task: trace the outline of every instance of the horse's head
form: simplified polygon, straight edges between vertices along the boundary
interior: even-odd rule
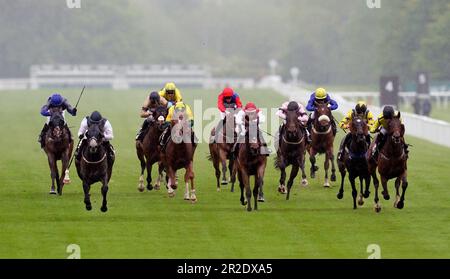
[[[328,128],[331,123],[331,119],[332,119],[331,115],[331,111],[329,107],[329,102],[317,102],[316,100],[315,105],[316,106],[315,113],[315,120],[316,124],[320,130],[324,130]]]
[[[365,138],[368,133],[368,126],[365,120],[357,116],[353,117],[353,118],[349,128],[351,133],[355,138],[356,136],[356,140],[359,144],[361,142],[365,142]]]
[[[93,153],[97,153],[97,151],[103,140],[103,134],[100,128],[99,124],[91,124],[88,129],[86,135],[88,142],[88,144],[89,152],[93,154]]]
[[[64,129],[65,121],[61,111],[53,111],[50,118],[49,125],[51,132],[53,137],[57,138],[61,137],[62,134]]]
[[[259,153],[261,145],[261,143],[258,138],[257,136],[254,136],[249,138],[249,151],[250,155],[255,156],[257,156]]]
[[[400,111],[397,116],[395,116],[391,119],[387,120],[388,128],[388,135],[392,136],[392,141],[396,144],[400,144],[402,141],[405,132],[405,128],[401,121],[400,116],[401,118]]]
[[[167,108],[164,106],[159,106],[155,109],[154,114],[154,118],[156,122],[155,122],[159,130],[163,130],[164,128],[165,120],[167,116]]]
[[[286,129],[287,139],[290,140],[297,140],[301,137],[300,132],[301,134],[301,130],[300,128],[301,124],[298,118],[298,116],[297,111],[293,111],[285,110],[284,112],[286,116],[286,126],[285,124]]]

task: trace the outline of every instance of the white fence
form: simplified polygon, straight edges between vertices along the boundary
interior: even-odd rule
[[[406,127],[406,133],[411,136],[427,140],[431,142],[445,146],[450,148],[450,124],[446,122],[430,118],[409,113],[401,113]],[[311,91],[301,88],[286,84],[279,84],[273,87],[273,89],[290,99],[302,102],[304,105],[308,101]],[[378,92],[376,96],[373,92],[353,92],[341,93],[337,92],[331,95],[337,101],[339,105],[338,111],[343,114],[354,107],[354,102],[346,100],[344,97],[350,96],[359,98],[374,97],[378,97]],[[377,115],[381,112],[381,108],[373,105],[368,108]]]

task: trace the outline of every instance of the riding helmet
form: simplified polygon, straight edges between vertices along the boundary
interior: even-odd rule
[[[160,100],[160,96],[159,96],[158,92],[153,91],[152,93],[151,91],[150,97],[149,95],[150,100],[154,102],[158,102]]]
[[[367,106],[365,102],[363,101],[359,101],[355,107],[355,110],[357,114],[362,114],[366,112],[367,110]]]
[[[93,113],[92,111],[90,118],[89,117],[90,122],[95,124],[100,123],[100,122],[103,118],[101,114],[99,113],[101,112],[95,111]]]
[[[167,82],[164,88],[164,89],[167,94],[168,91],[172,92],[175,92],[176,91],[176,87],[175,83],[171,82]]]
[[[316,88],[315,94],[315,98],[318,99],[325,99],[327,97],[327,93],[325,89],[323,88],[318,88],[317,90]]]
[[[227,87],[223,89],[222,93],[225,98],[228,98],[233,96],[234,92],[232,88],[228,87]]]
[[[394,115],[394,110],[392,106],[385,106],[383,110],[383,117],[386,119],[392,119]]]
[[[299,106],[297,102],[293,101],[290,101],[287,107],[288,112],[289,111],[297,111],[299,110]]]
[[[55,106],[59,106],[63,103],[64,99],[63,98],[60,94],[56,93],[54,94],[50,97],[50,101],[51,105]]]

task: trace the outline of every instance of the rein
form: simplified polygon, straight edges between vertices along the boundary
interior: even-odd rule
[[[83,153],[82,155],[83,162],[84,161],[88,164],[97,164],[103,162],[105,159],[107,154],[105,153],[103,157],[101,157],[103,158],[99,160],[94,162],[92,161],[87,160],[84,155]]]
[[[304,139],[304,137],[303,137],[297,142],[292,142],[287,140],[285,136],[284,134],[282,138],[285,143],[293,145],[298,145],[302,143]]]
[[[312,130],[315,134],[323,135],[328,134],[330,133],[332,129],[331,124],[328,129],[326,130],[328,131],[322,132],[317,131],[315,127],[313,125]]]

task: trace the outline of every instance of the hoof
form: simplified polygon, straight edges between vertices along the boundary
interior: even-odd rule
[[[278,192],[282,194],[286,194],[287,193],[286,188],[284,185],[280,185],[278,188]]]
[[[177,189],[177,184],[173,185],[172,184],[172,189],[175,190]]]
[[[153,190],[153,186],[150,184],[149,185],[148,184],[146,188],[148,188],[146,189],[150,191]]]
[[[313,180],[315,177],[315,173],[313,172],[311,172],[310,176]]]
[[[198,203],[197,202],[198,200],[196,196],[191,196],[190,200],[192,204]]]
[[[108,208],[105,206],[106,207],[101,207],[101,210],[100,208],[101,212],[107,212]]]
[[[156,190],[160,190],[160,186],[159,185],[155,185],[153,189]]]
[[[65,179],[64,178],[63,183],[66,185],[71,183],[71,180],[69,179]]]
[[[217,188],[217,192],[220,192],[222,190],[219,188]]]
[[[52,195],[56,195],[57,194],[55,190],[50,190],[49,194]]]
[[[365,191],[363,197],[367,199],[367,197],[368,199],[370,195],[370,191]]]
[[[364,204],[364,199],[361,197],[359,197],[357,202],[359,206],[365,205]]]
[[[390,200],[390,196],[388,193],[387,195],[383,195],[383,198],[386,200]]]
[[[404,202],[402,201],[398,201],[394,206],[398,209],[403,209],[404,207]]]
[[[226,180],[222,180],[221,183],[221,185],[227,185],[228,183],[228,181]]]
[[[184,200],[190,200],[189,193],[185,193],[184,196]]]
[[[168,194],[169,198],[171,198],[175,197],[175,192],[169,192]]]
[[[333,174],[331,176],[331,181],[334,182],[336,181],[336,176],[337,175]]]
[[[141,186],[137,186],[139,187],[137,188],[139,192],[144,192],[145,188],[146,187]]]
[[[375,212],[378,213],[381,211],[381,206],[379,205],[375,205],[374,208]]]
[[[324,183],[323,187],[326,188],[330,188],[330,183],[326,182],[327,183]]]
[[[302,186],[304,187],[308,186],[308,180],[307,179],[303,179],[301,183]]]
[[[260,197],[262,198],[258,198],[258,202],[265,202],[265,201],[264,197]]]
[[[250,212],[252,211],[252,208],[251,207],[247,207],[247,211]]]
[[[338,200],[339,199],[342,199],[343,197],[343,192],[339,192],[337,195]]]
[[[90,211],[91,209],[92,211],[92,205],[90,204],[88,205],[86,205],[86,210]]]

